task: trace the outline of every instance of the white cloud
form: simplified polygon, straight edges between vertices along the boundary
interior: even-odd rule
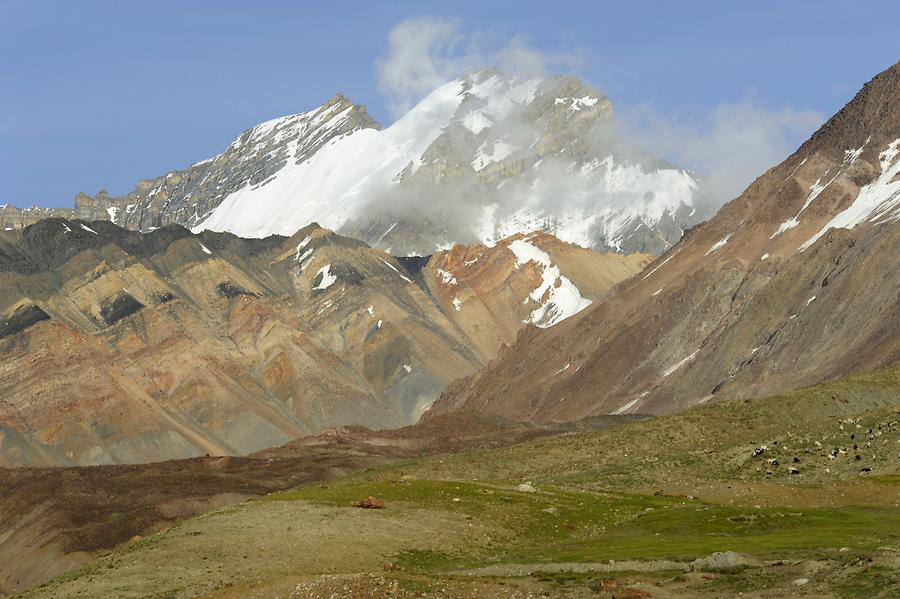
[[[712,210],[739,195],[752,180],[783,160],[825,120],[815,111],[790,108],[769,109],[748,98],[737,102],[724,102],[691,118],[676,117],[646,105],[630,108],[616,107],[616,125],[623,138],[653,155],[699,173],[703,178],[704,199]],[[403,20],[390,31],[387,54],[376,61],[378,86],[393,116],[400,116],[431,91],[461,74],[492,65],[507,74],[533,76],[551,73],[572,74],[580,69],[583,63],[581,52],[551,51],[536,48],[525,35],[502,36],[493,31],[465,31],[461,20],[434,16],[422,16]]]
[[[461,20],[434,16],[423,16],[404,20],[394,27],[388,35],[388,55],[376,61],[378,88],[388,98],[388,106],[394,116],[400,116],[425,95],[441,85],[469,71],[493,65],[508,75],[542,75],[554,68],[569,74],[581,64],[580,53],[565,51],[545,52],[534,47],[525,35],[516,35],[506,39],[499,39],[488,31],[465,32]]]
[[[760,106],[749,98],[738,102],[719,104],[709,112],[689,120],[662,114],[647,106],[618,111],[617,122],[625,137],[653,155],[666,159],[679,166],[697,171],[703,178],[707,199],[714,209],[736,197],[756,178],[763,174],[767,169],[779,163],[793,151],[825,120],[821,114],[811,110],[800,110],[789,107],[771,110]]]
[[[396,114],[404,112],[417,100],[440,85],[447,82],[462,65],[463,58],[457,55],[462,42],[459,20],[431,17],[405,19],[391,30],[388,40],[388,55],[376,62],[379,91],[388,96],[390,110]]]

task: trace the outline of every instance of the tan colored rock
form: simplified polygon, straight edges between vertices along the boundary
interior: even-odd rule
[[[385,509],[385,503],[381,500],[374,496],[369,496],[362,500],[352,503],[352,507],[367,509]]]
[[[141,462],[204,455],[241,455],[335,427],[360,424],[375,429],[413,424],[447,384],[485,365],[502,345],[512,342],[537,304],[526,299],[542,278],[535,264],[518,265],[506,245],[472,251],[459,247],[426,259],[402,259],[312,225],[290,238],[243,240],[227,234],[194,235],[178,226],[143,235],[100,222],[45,220],[27,231],[0,232],[0,398],[0,424],[6,432],[0,443],[0,465]],[[638,270],[641,259],[577,250],[546,236],[533,241],[551,254],[562,274],[587,268],[598,275],[595,284],[577,278],[586,298],[596,300],[616,281]],[[481,252],[484,267],[466,268],[465,260]],[[457,283],[446,286],[437,269],[445,270]]]

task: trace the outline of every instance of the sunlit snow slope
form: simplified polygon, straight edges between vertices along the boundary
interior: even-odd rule
[[[440,86],[391,126],[383,129],[359,106],[339,94],[315,110],[268,121],[244,132],[222,154],[157,178],[142,181],[125,197],[78,195],[75,216],[87,220],[110,220],[127,228],[147,231],[174,222],[195,230],[228,231],[244,237],[262,237],[275,233],[288,235],[313,222],[399,254],[427,254],[456,242],[492,244],[513,234],[541,230],[585,247],[626,252],[662,253],[680,238],[684,229],[705,217],[696,209],[699,187],[694,175],[656,159],[621,140],[613,131],[611,102],[601,94],[570,77],[528,79],[505,76],[494,70],[482,70]]]
[[[570,78],[534,79],[509,78],[493,71],[483,71],[440,87],[387,129],[365,128],[334,137],[312,156],[295,154],[270,180],[247,184],[230,194],[196,228],[230,231],[242,236],[259,237],[274,233],[288,234],[313,221],[398,251],[425,253],[455,241],[489,243],[518,232],[543,229],[582,246],[625,251],[660,251],[678,239],[683,228],[697,217],[693,204],[698,184],[688,172],[664,165],[623,144],[609,131],[610,105],[607,99]],[[296,116],[265,124],[264,134],[296,135]],[[342,113],[334,113],[326,123],[341,124]]]

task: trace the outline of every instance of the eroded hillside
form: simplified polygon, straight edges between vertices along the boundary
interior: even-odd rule
[[[457,246],[428,258],[399,258],[311,224],[293,236],[246,240],[220,233],[193,234],[177,225],[142,234],[107,223],[49,219],[21,231],[0,232],[0,319],[0,465],[130,463],[203,455],[241,455],[335,426],[357,424],[378,428],[412,423],[449,382],[477,370],[528,323],[544,327],[570,316],[640,269],[649,258],[595,253],[542,234],[511,238],[491,248]]]

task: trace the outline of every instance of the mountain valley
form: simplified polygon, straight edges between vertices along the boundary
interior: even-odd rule
[[[898,371],[894,368],[758,401],[723,402],[653,419],[619,416],[566,429],[446,416],[399,431],[346,430],[306,439],[247,458],[208,458],[134,466],[1,470],[0,516],[12,534],[0,547],[5,564],[0,592],[35,586],[22,597],[70,597],[109,592],[121,597],[270,597],[391,596],[510,597],[681,597],[746,595],[762,597],[894,597],[900,581],[890,575],[899,565],[900,521]],[[349,505],[371,494],[385,501],[384,510],[362,510]]]
[[[573,77],[472,68],[480,52],[450,59],[466,39],[449,20],[391,31],[392,53],[399,35],[448,35],[447,64],[399,82],[422,90],[387,127],[341,93],[312,109],[248,128],[216,156],[138,183],[127,195],[78,193],[73,209],[0,205],[0,597],[47,598],[257,599],[375,597],[682,599],[698,597],[892,599],[900,592],[900,61],[879,73],[792,153],[723,206],[709,178],[656,157],[666,144],[632,144],[605,94]],[[736,137],[728,142],[751,154],[755,141]],[[513,46],[516,58],[538,58]]]

